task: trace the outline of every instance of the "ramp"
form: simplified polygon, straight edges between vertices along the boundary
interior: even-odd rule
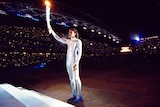
[[[10,84],[4,83],[6,84],[0,84],[0,105],[3,105],[3,107],[75,107],[72,105],[67,103],[53,98],[40,93],[32,90],[28,90],[23,88],[24,87],[16,87]]]

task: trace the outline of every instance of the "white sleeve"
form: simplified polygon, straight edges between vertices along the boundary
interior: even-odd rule
[[[46,20],[49,33],[50,34],[52,34],[55,39],[60,42],[64,44],[67,44],[67,39],[65,38],[60,38],[55,32],[52,28],[50,22],[50,7],[48,6],[46,6]]]
[[[80,40],[78,40],[77,45],[77,53],[78,51],[77,56],[78,54],[76,61],[76,63],[79,63],[80,60],[82,55],[82,41]]]
[[[51,33],[56,40],[64,44],[65,44],[69,43],[66,41],[69,41],[65,38],[60,38],[51,28]]]

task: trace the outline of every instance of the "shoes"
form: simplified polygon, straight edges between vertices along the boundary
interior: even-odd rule
[[[76,96],[74,96],[69,98],[68,97],[67,102],[69,102],[74,101],[76,98]]]
[[[79,97],[74,96],[69,98],[68,97],[67,102],[74,102],[76,104],[82,102],[83,102],[83,100],[82,96],[80,97]]]
[[[77,98],[76,98],[74,102],[74,103],[78,103],[83,102],[83,100],[82,96]]]

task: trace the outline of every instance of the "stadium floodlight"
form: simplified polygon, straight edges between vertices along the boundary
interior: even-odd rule
[[[83,26],[83,29],[86,30],[87,30],[87,27]]]
[[[99,30],[98,32],[99,36],[101,33]]]
[[[91,32],[95,32],[95,30],[93,29],[91,29]]]
[[[139,36],[136,36],[135,39],[136,41],[140,41],[140,40]]]
[[[78,25],[74,23],[73,25],[74,27],[78,27]]]

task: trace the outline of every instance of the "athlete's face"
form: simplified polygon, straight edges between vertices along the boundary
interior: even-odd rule
[[[76,34],[73,30],[69,30],[68,37],[70,38],[74,38]]]

